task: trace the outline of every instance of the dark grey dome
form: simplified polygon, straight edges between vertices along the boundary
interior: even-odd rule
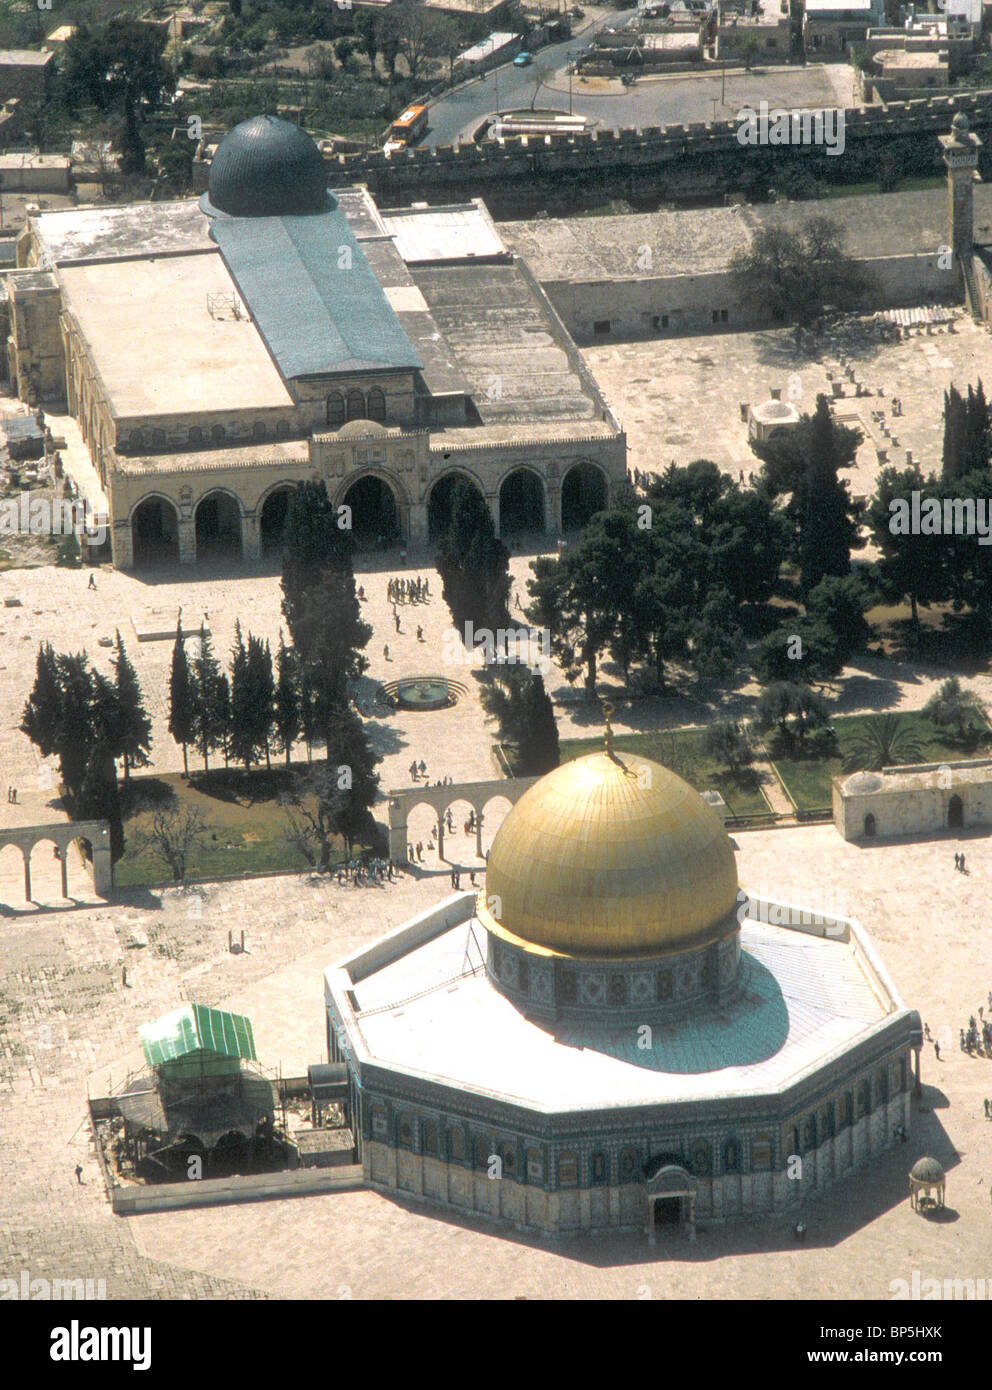
[[[222,140],[212,161],[209,177],[209,202],[214,209],[238,217],[271,216],[320,212],[329,206],[323,157],[313,139],[297,125],[277,117],[258,115],[235,126]]]

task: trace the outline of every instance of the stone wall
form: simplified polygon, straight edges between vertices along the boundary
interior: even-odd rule
[[[796,160],[816,178],[854,182],[876,177],[881,149],[893,155],[900,171],[922,173],[941,171],[935,136],[946,132],[957,109],[965,111],[975,133],[985,139],[984,170],[992,169],[992,105],[988,93],[968,92],[951,97],[921,99],[848,110],[845,122],[845,158],[830,158],[822,148],[808,146],[765,148],[738,144],[736,120],[620,130],[601,130],[565,138],[531,138],[480,145],[408,149],[386,157],[382,152],[334,156],[327,162],[329,181],[334,187],[364,181],[378,199],[397,205],[425,196],[437,201],[483,195],[494,207],[511,208],[540,197],[567,199],[581,193],[687,196],[746,190],[768,173],[779,174],[784,160]]]

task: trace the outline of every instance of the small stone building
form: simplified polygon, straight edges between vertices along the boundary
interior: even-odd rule
[[[902,835],[920,835],[992,825],[992,759],[986,758],[945,764],[919,764],[884,768],[879,772],[858,772],[844,779],[833,778],[832,800],[835,826],[845,840],[857,841]]]

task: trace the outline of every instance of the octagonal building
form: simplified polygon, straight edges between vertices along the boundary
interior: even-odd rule
[[[717,812],[672,771],[614,748],[608,732],[604,751],[566,763],[534,784],[511,809],[492,843],[483,893],[457,893],[324,973],[329,1056],[348,1065],[357,1148],[370,1185],[545,1232],[647,1227],[679,1226],[692,1237],[697,1224],[801,1209],[813,1192],[864,1167],[908,1131],[922,1036],[919,1016],[905,1007],[864,929],[857,922],[748,896],[738,885],[733,848]]]

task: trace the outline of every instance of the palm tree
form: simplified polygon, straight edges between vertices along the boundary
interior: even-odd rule
[[[890,713],[867,720],[859,733],[851,738],[844,746],[844,771],[864,770],[879,771],[882,767],[923,762],[923,750],[916,735],[899,715]]]

